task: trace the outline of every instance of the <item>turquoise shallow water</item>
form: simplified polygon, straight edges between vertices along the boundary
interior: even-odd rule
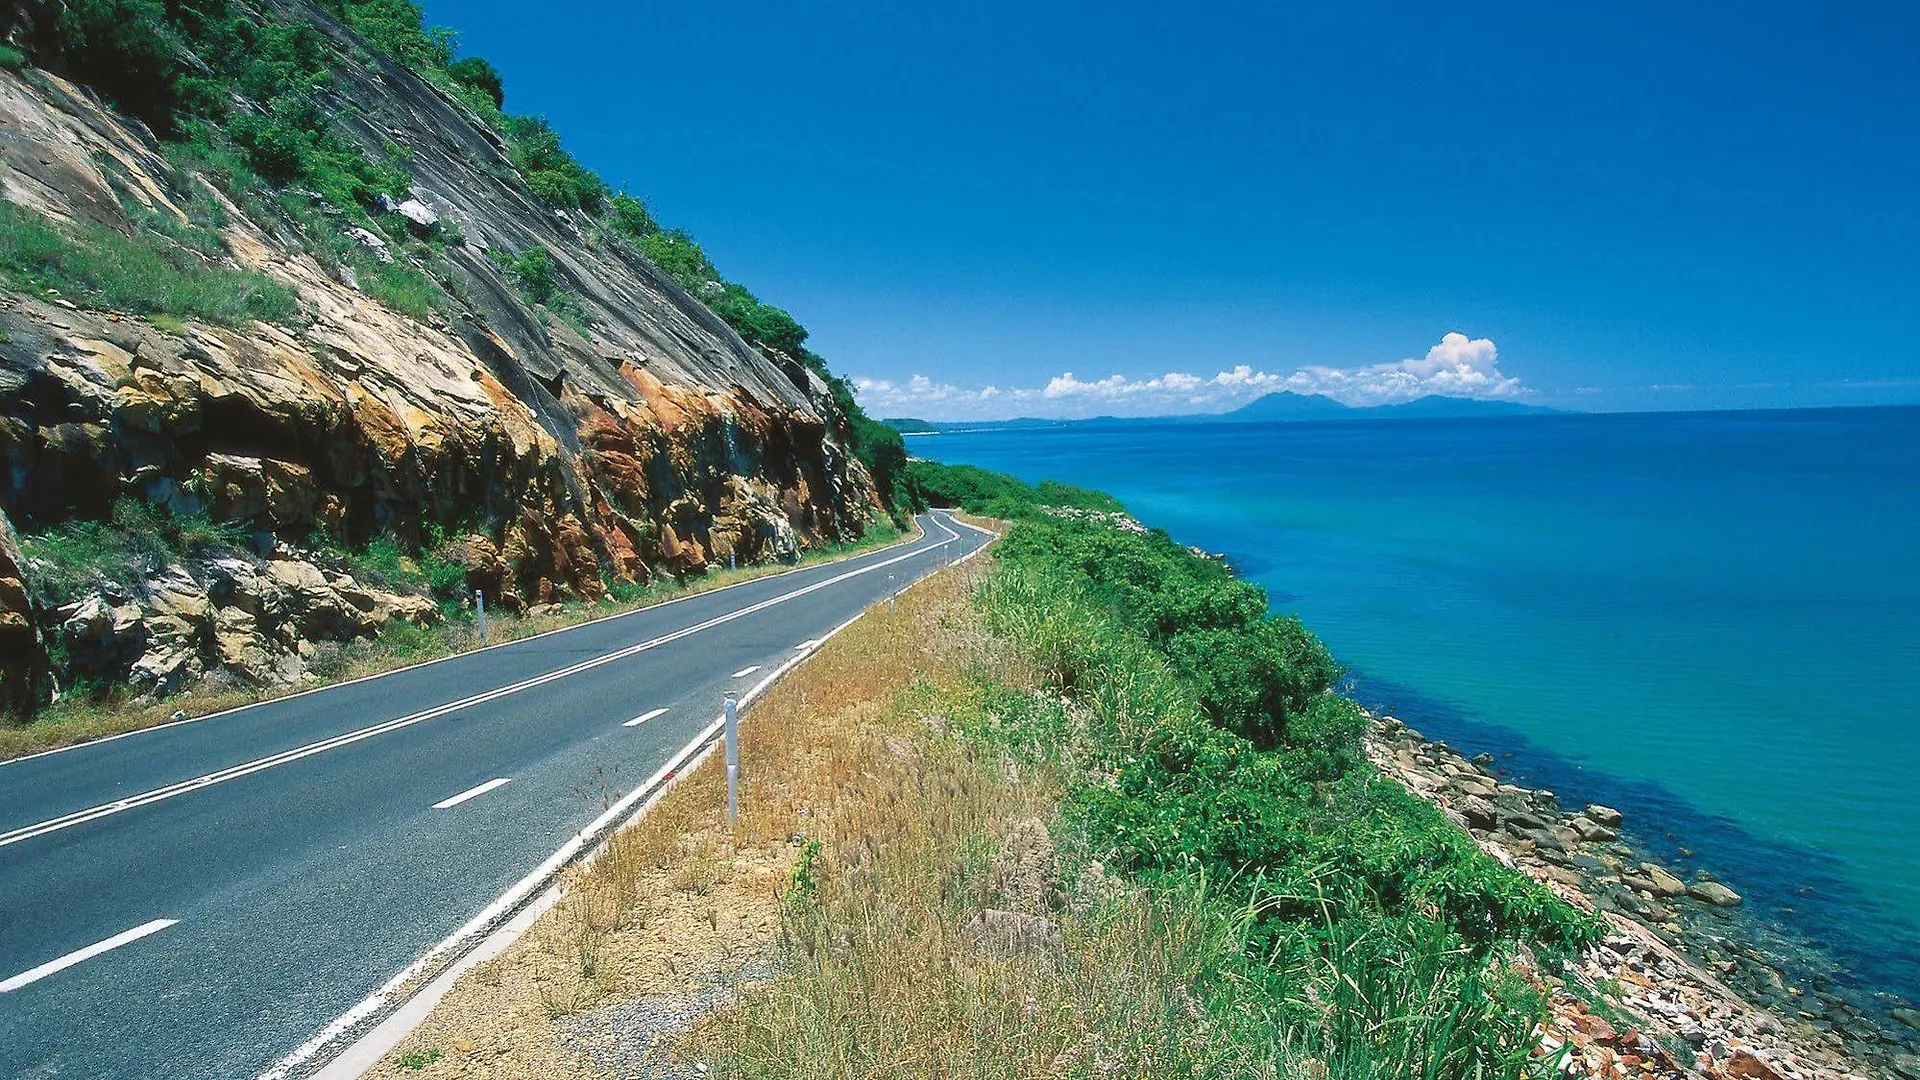
[[[939,435],[909,439],[914,455],[1101,488],[1180,540],[1222,553],[1271,592],[1276,609],[1298,613],[1354,672],[1356,696],[1468,751],[1494,750],[1515,773],[1563,794],[1620,805],[1638,839],[1682,865],[1709,868],[1748,896],[1753,912],[1826,949],[1865,984],[1920,995],[1920,409],[1843,410],[1260,425],[1135,424]]]

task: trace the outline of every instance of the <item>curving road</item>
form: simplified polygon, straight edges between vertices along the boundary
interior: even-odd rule
[[[712,725],[724,692],[748,690],[880,598],[984,544],[987,536],[938,512],[922,518],[923,538],[847,560],[801,569],[486,650],[180,724],[0,764],[0,1078],[226,1078],[308,1072],[338,1045],[315,1052],[310,1040],[450,936],[507,911],[617,799],[637,800],[648,781]]]

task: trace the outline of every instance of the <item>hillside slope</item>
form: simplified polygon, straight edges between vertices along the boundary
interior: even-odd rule
[[[664,242],[642,208],[638,228],[606,189],[554,198],[553,174],[599,182],[565,155],[544,125],[478,107],[441,70],[452,53],[402,64],[410,42],[431,41],[410,4],[92,2],[27,4],[0,15],[11,70],[0,70],[0,442],[0,651],[7,658],[3,704],[29,708],[73,678],[125,679],[162,693],[209,672],[248,682],[299,680],[310,640],[374,633],[387,618],[434,619],[434,604],[355,581],[340,558],[382,539],[424,563],[457,565],[465,580],[438,580],[443,602],[482,587],[491,601],[519,607],[722,563],[779,557],[858,536],[882,503],[851,447],[853,418],[813,358],[754,345],[641,253],[641,241]],[[130,533],[136,517],[172,534],[135,573],[96,572],[53,586],[9,533],[83,539]],[[412,30],[376,47],[335,15],[368,23],[368,10]],[[210,539],[190,544],[186,523],[212,527]],[[142,62],[162,73],[141,85]]]

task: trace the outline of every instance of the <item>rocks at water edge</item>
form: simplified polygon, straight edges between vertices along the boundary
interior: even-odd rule
[[[1552,793],[1503,782],[1489,771],[1495,760],[1484,753],[1469,759],[1390,717],[1375,719],[1367,753],[1382,771],[1437,805],[1496,859],[1542,882],[1569,902],[1600,914],[1614,933],[1577,963],[1576,979],[1620,987],[1617,1004],[1635,1014],[1639,1025],[1624,1031],[1588,1012],[1587,998],[1553,985],[1553,1016],[1542,1038],[1542,1053],[1569,1055],[1562,1072],[1568,1076],[1706,1077],[1710,1080],[1857,1080],[1864,1075],[1913,1076],[1901,1070],[1920,1063],[1920,1011],[1898,1007],[1879,1023],[1815,972],[1791,986],[1773,960],[1748,943],[1734,913],[1745,903],[1736,890],[1700,872],[1691,882],[1641,854],[1621,837],[1626,815],[1609,806],[1590,803],[1577,812],[1563,811]],[[1667,1047],[1687,1046],[1689,1058],[1670,1056]]]
[[[1701,880],[1688,887],[1687,895],[1708,904],[1718,907],[1734,907],[1743,903],[1743,899],[1740,895],[1721,883],[1710,880]]]

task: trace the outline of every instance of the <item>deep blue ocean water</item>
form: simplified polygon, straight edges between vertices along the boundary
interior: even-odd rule
[[[910,454],[1106,490],[1181,541],[1221,553],[1270,591],[1275,609],[1298,614],[1354,673],[1354,695],[1469,753],[1492,751],[1516,774],[1574,801],[1604,801],[1626,811],[1632,836],[1683,868],[1706,867],[1748,897],[1753,915],[1829,952],[1846,973],[1912,998],[1920,989],[1920,408],[1274,424],[1128,424],[911,437]]]

